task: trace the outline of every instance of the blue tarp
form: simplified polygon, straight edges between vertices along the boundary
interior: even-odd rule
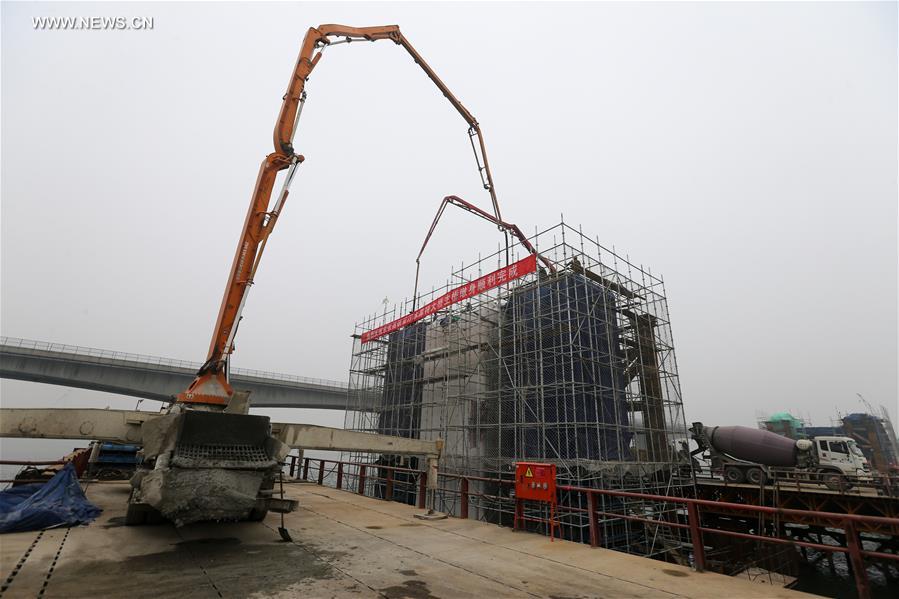
[[[47,482],[17,486],[0,492],[0,533],[17,532],[69,526],[88,523],[96,518],[102,510],[87,500],[79,484],[73,464],[68,464]]]

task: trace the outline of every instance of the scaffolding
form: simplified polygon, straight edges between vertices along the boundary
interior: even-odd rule
[[[355,326],[346,421],[347,429],[445,441],[440,471],[471,477],[469,517],[509,525],[515,508],[507,487],[494,481],[512,479],[516,460],[556,463],[559,484],[683,497],[692,484],[686,427],[663,280],[563,222],[529,238],[544,261],[535,271],[462,300],[376,339],[363,341],[363,335],[409,314],[448,293],[529,255],[523,245],[515,244],[452,271],[444,285],[368,317]],[[671,528],[615,517],[614,513],[673,522],[681,517],[675,504],[604,496],[597,508],[612,515],[601,518],[603,546],[642,555],[670,555],[683,545]],[[560,497],[563,537],[589,543],[586,506],[580,494]],[[449,479],[437,493],[436,508],[455,516],[459,512],[458,480]],[[398,456],[359,455],[344,458],[376,465],[419,467]],[[393,480],[391,498],[415,505],[417,488],[411,481]],[[378,496],[380,483],[372,479],[370,492]]]

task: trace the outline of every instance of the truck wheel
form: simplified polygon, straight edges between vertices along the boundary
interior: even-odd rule
[[[125,520],[125,524],[129,526],[146,525],[159,525],[167,522],[167,519],[157,510],[148,504],[140,503],[128,503],[126,510]]]
[[[148,504],[135,500],[135,496],[136,490],[132,489],[126,508],[125,524],[129,526],[144,525],[157,525],[167,522],[167,519],[157,510]]]
[[[145,524],[150,525],[158,525],[163,524],[169,521],[157,510],[151,506],[147,505],[145,509],[146,509],[146,515]]]
[[[755,485],[762,485],[766,481],[766,477],[764,472],[759,468],[749,468],[746,473],[746,477],[748,482]]]
[[[146,513],[142,506],[138,504],[128,503],[126,508],[125,523],[128,526],[132,526],[141,525],[146,523]]]
[[[734,467],[727,467],[724,472],[724,477],[726,482],[735,484],[744,482],[744,475],[741,469]]]
[[[842,474],[831,472],[823,472],[820,476],[822,481],[828,489],[836,491],[845,486]]]
[[[142,504],[135,499],[135,489],[131,488],[126,506],[125,524],[129,526],[142,525],[146,523],[146,510],[144,509],[144,504]]]
[[[268,509],[257,508],[253,508],[250,512],[247,519],[248,521],[255,522],[263,521],[267,515]]]

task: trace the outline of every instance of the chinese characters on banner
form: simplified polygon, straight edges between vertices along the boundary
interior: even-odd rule
[[[409,314],[391,322],[364,333],[361,338],[362,344],[372,341],[431,315],[456,303],[470,298],[491,289],[536,271],[536,255],[533,254],[516,262],[449,291],[435,300]]]

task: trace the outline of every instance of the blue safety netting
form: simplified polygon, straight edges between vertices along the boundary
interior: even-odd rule
[[[87,500],[81,488],[73,464],[68,464],[47,482],[17,486],[0,492],[0,533],[17,532],[70,526],[88,523],[96,518],[102,510]]]

